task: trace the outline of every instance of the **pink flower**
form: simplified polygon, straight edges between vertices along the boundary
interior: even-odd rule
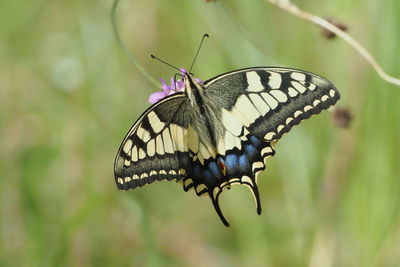
[[[168,85],[164,79],[160,77],[160,79],[162,86],[162,91],[156,92],[151,94],[149,98],[149,102],[152,104],[156,103],[162,99],[170,95],[174,94],[178,92],[183,92],[185,88],[185,85],[182,77],[180,80],[173,81],[175,80],[171,76],[171,85]],[[204,82],[199,79],[195,78],[194,79],[195,81],[202,84]],[[188,72],[184,69],[180,69],[183,74],[187,73]]]
[[[185,86],[183,81],[182,79],[180,80],[174,81],[174,78],[171,78],[171,85],[168,85],[164,79],[160,78],[162,85],[162,91],[156,92],[151,94],[149,98],[149,102],[153,104],[156,103],[167,96],[183,91]]]

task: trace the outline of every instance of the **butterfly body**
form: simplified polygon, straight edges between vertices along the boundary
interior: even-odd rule
[[[225,225],[229,225],[218,204],[218,199],[223,189],[235,184],[242,184],[249,187],[254,196],[258,214],[262,213],[257,183],[257,174],[265,169],[265,159],[275,153],[273,145],[281,136],[301,121],[335,104],[339,97],[339,92],[329,81],[315,74],[294,69],[274,67],[253,67],[223,74],[201,83],[197,81],[188,73],[184,73],[185,90],[167,97],[150,107],[136,122],[126,136],[118,152],[115,162],[115,179],[119,189],[126,190],[152,183],[157,180],[175,180],[181,182],[185,191],[193,188],[198,196],[207,194],[211,199],[217,213]]]

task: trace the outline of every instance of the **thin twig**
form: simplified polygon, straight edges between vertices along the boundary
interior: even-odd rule
[[[382,79],[386,81],[395,85],[400,86],[400,80],[394,77],[387,74],[377,62],[373,56],[359,43],[352,37],[348,34],[337,27],[328,21],[322,18],[307,12],[301,10],[289,0],[265,0],[279,7],[284,10],[293,14],[301,18],[309,21],[323,28],[332,32],[345,41],[361,54],[367,61],[375,70]]]
[[[117,28],[116,19],[116,11],[119,1],[120,0],[115,0],[112,7],[111,14],[111,20],[113,32],[117,41],[118,44],[128,57],[129,61],[136,67],[149,82],[157,86],[158,87],[160,87],[160,83],[149,74],[142,66],[135,57],[131,51],[129,51],[123,43],[121,39]]]

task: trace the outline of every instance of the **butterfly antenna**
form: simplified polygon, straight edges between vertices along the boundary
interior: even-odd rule
[[[152,54],[150,55],[152,59],[155,59],[167,65],[168,66],[169,66],[179,71],[180,72],[182,71],[178,68],[170,64],[165,61],[160,59],[160,58],[157,57]]]
[[[204,34],[201,40],[200,44],[198,48],[195,56],[190,67],[189,73],[191,73],[191,71],[196,60],[200,50],[202,46],[202,44],[204,40],[206,37],[209,38],[209,36],[206,32],[206,34]]]

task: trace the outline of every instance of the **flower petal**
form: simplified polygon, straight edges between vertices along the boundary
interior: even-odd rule
[[[201,84],[202,84],[204,83],[205,82],[197,78],[194,78],[195,81]]]
[[[178,80],[177,83],[176,91],[183,91],[185,86],[184,81],[182,80]]]
[[[171,90],[175,90],[176,86],[174,78],[175,77],[171,77],[171,87],[170,85]]]
[[[162,84],[162,90],[165,92],[169,92],[167,91],[171,90],[171,87],[167,85],[165,80],[162,78],[160,78],[160,80]]]
[[[163,92],[156,92],[151,94],[148,101],[153,104],[156,103],[165,97],[167,94]]]
[[[171,90],[168,94],[168,95],[172,95],[178,92],[174,90]]]

